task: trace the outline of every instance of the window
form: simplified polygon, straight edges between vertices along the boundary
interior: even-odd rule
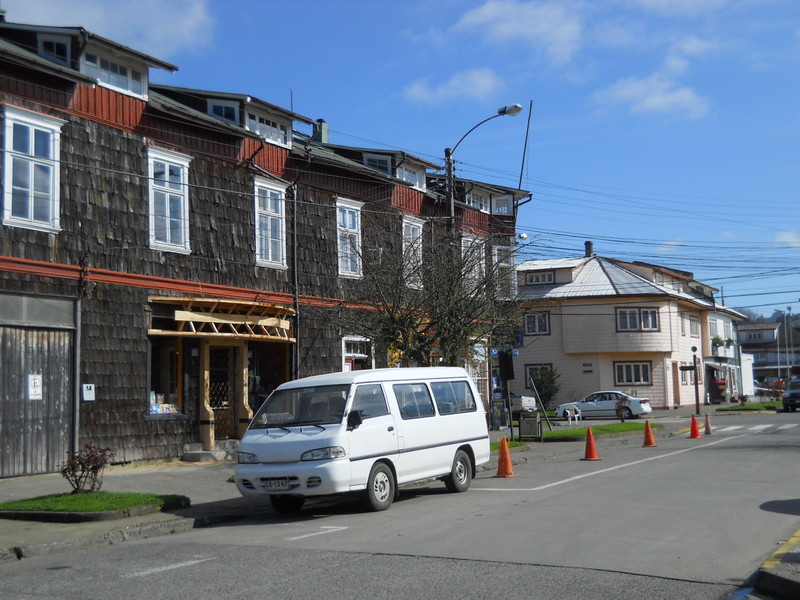
[[[364,153],[363,158],[365,166],[382,172],[388,175],[391,175],[391,158],[385,155],[365,154]]]
[[[525,275],[525,281],[526,285],[537,285],[550,284],[554,283],[554,271],[543,271],[539,272],[527,273]]]
[[[655,309],[646,309],[633,308],[629,309],[617,309],[616,313],[617,331],[658,331],[659,327],[658,318],[658,311]]]
[[[362,273],[360,251],[361,241],[360,218],[362,204],[351,201],[339,199],[337,203],[338,254],[339,266],[339,272],[340,276],[360,277]]]
[[[514,205],[514,200],[512,195],[505,195],[498,197],[494,198],[493,203],[493,213],[499,215],[512,215],[512,208]]]
[[[466,381],[454,381],[452,382],[431,382],[431,389],[440,415],[456,414],[466,412],[474,412],[478,409],[475,399],[469,386]]]
[[[342,338],[343,371],[361,370],[374,368],[372,341],[368,338],[356,336]]]
[[[365,385],[359,385],[356,389],[352,406],[352,410],[360,413],[362,419],[366,419],[381,416],[388,415],[389,411],[381,384],[367,384]]]
[[[651,374],[651,362],[633,362],[631,363],[615,363],[615,385],[630,385],[635,384],[648,385],[652,385]]]
[[[550,363],[540,363],[536,364],[525,364],[525,389],[533,389],[532,382],[538,380],[544,372],[553,370],[553,365]]]
[[[700,337],[700,326],[699,317],[695,316],[689,316],[690,333],[691,337]]]
[[[148,151],[150,244],[153,249],[186,253],[190,252],[188,205],[188,172],[190,157],[150,147]]]
[[[3,220],[4,224],[43,231],[58,231],[60,227],[60,175],[59,171],[60,147],[60,129],[65,121],[7,106],[4,111],[5,119],[3,171]]]
[[[719,334],[718,327],[718,323],[716,319],[709,319],[709,334],[711,338],[717,337]]]
[[[464,281],[478,287],[484,279],[486,274],[486,250],[484,241],[474,236],[466,235],[462,235],[462,256]]]
[[[420,289],[423,283],[421,270],[423,261],[422,235],[423,231],[423,221],[409,217],[403,217],[403,246],[404,276],[407,286],[414,288]]]
[[[525,335],[550,335],[550,312],[536,312],[525,315]]]
[[[269,266],[285,267],[285,201],[283,188],[269,184],[265,181],[257,178],[255,185],[255,199],[257,264]]]
[[[64,66],[70,67],[70,56],[69,52],[70,44],[70,38],[59,36],[41,35],[38,40],[39,44],[39,52],[40,56]]]
[[[495,271],[496,286],[499,297],[506,299],[510,299],[516,295],[516,282],[514,266],[514,254],[515,248],[511,246],[496,246],[493,248]]]
[[[410,184],[415,188],[424,191],[426,186],[425,173],[423,170],[410,168],[405,166],[398,166],[396,170],[396,177]]]
[[[466,194],[466,204],[483,212],[488,212],[489,208],[490,198],[488,194],[484,192],[473,191]]]
[[[393,384],[393,391],[399,407],[402,420],[430,417],[435,415],[434,405],[426,385],[422,383]]]
[[[150,337],[149,372],[149,382],[148,415],[166,415],[179,414],[183,412],[184,386],[193,383],[188,375],[193,369],[184,361],[189,361],[191,354],[187,345],[197,350],[197,341],[187,341],[179,337]],[[183,373],[188,374],[184,383]]]
[[[747,332],[746,337],[746,338],[748,342],[759,341],[763,341],[763,336],[762,332]]]
[[[246,112],[246,129],[255,133],[267,140],[286,147],[290,146],[290,139],[289,134],[290,126],[286,124],[278,122],[264,116],[249,112]]]
[[[98,54],[92,53],[84,54],[82,72],[96,79],[102,85],[143,97],[146,93],[146,71],[133,68],[110,60]]]
[[[239,103],[235,101],[227,101],[215,99],[210,99],[208,102],[208,114],[238,125],[239,121],[238,113],[239,109]]]
[[[680,370],[680,380],[682,385],[694,385],[695,381],[695,371],[690,369],[688,370]],[[693,364],[693,362],[682,362],[680,367],[691,367]],[[698,374],[702,371],[702,364],[698,362],[696,366]],[[698,377],[698,383],[701,383],[702,378]]]

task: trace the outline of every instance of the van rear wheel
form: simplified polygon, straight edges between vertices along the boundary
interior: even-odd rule
[[[452,492],[464,492],[469,488],[472,476],[472,465],[468,454],[461,449],[455,455],[450,475],[444,478],[444,482],[448,490]]]
[[[295,513],[301,510],[304,504],[305,497],[301,496],[283,495],[270,495],[270,501],[273,507],[277,512],[284,513]]]
[[[382,511],[388,509],[393,501],[395,493],[395,483],[392,471],[385,463],[376,463],[372,468],[367,483],[367,487],[364,497],[364,503],[367,508],[374,511]]]

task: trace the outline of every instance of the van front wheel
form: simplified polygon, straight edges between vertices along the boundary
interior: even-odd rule
[[[471,461],[467,453],[460,449],[456,454],[453,463],[450,475],[444,478],[444,482],[448,490],[452,492],[465,492],[469,487],[471,482],[472,472],[472,468]]]
[[[367,508],[376,511],[382,511],[388,509],[393,501],[395,493],[395,481],[391,470],[385,463],[376,463],[371,470],[367,484],[367,488],[365,492],[365,504]]]

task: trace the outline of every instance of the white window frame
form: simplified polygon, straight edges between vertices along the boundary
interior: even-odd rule
[[[61,230],[60,215],[60,155],[61,129],[66,121],[6,105],[4,109],[3,186],[3,224],[46,232],[57,232]],[[24,166],[28,177],[27,188],[18,188],[27,191],[26,211],[27,215],[14,214],[14,164],[19,167]],[[47,211],[47,218],[37,218],[35,213],[37,206],[35,201],[37,192],[35,178],[45,170],[48,171],[46,178],[38,181],[45,181],[50,188],[45,192],[38,191],[39,199],[46,199]],[[29,151],[14,151],[14,125],[28,128],[31,133]],[[36,156],[36,131],[47,136],[46,147],[48,156]]]
[[[616,386],[629,385],[653,385],[652,374],[652,363],[648,361],[633,362],[614,362],[614,378]]]
[[[363,156],[363,161],[365,166],[386,174],[387,175],[391,175],[392,169],[392,159],[390,155],[372,154],[365,153]],[[385,167],[378,165],[383,165],[385,164]]]
[[[256,176],[254,184],[255,189],[254,198],[255,205],[254,212],[256,217],[255,230],[256,263],[260,266],[283,269],[287,268],[286,257],[286,240],[285,187]],[[266,223],[266,230],[262,230],[262,222]],[[267,198],[266,204],[262,202],[262,198]]]
[[[493,247],[493,262],[495,271],[496,287],[500,297],[506,299],[510,299],[516,295],[517,288],[516,283],[515,260],[515,247],[498,245]]]
[[[492,213],[498,215],[512,215],[512,209],[514,205],[514,196],[509,194],[492,199]]]
[[[421,289],[423,285],[422,275],[421,271],[423,263],[423,242],[424,220],[404,215],[402,224],[403,228],[403,262],[405,280],[408,286],[417,289]]]
[[[689,326],[690,336],[696,338],[700,338],[700,321],[699,317],[691,314],[688,318],[689,322]]]
[[[526,336],[533,336],[550,335],[551,331],[550,322],[550,311],[535,311],[524,315],[524,331]]]
[[[555,278],[554,271],[529,272],[525,273],[525,285],[545,285],[555,283]]]
[[[362,277],[361,238],[361,211],[363,203],[341,198],[338,198],[336,203],[337,251],[338,272],[341,277],[358,278]]]
[[[485,240],[473,235],[463,234],[461,242],[462,252],[462,261],[467,261],[464,267],[464,280],[477,285],[481,283],[486,277],[486,245]]]
[[[239,125],[239,114],[240,106],[238,101],[215,99],[209,98],[211,99],[207,99],[207,113],[211,116],[236,125]],[[220,107],[223,109],[233,109],[233,118],[229,118],[223,115],[217,114],[214,111],[215,107]]]
[[[245,129],[256,133],[264,139],[283,147],[291,148],[291,123],[279,121],[273,117],[257,112],[245,110]]]
[[[40,56],[63,66],[70,67],[71,55],[71,38],[67,36],[40,34],[38,37],[38,52]],[[63,58],[57,55],[47,51],[44,47],[46,43],[52,43],[56,45],[62,44],[65,46],[66,54]]]
[[[191,250],[189,235],[189,189],[188,185],[189,167],[192,157],[150,146],[148,150],[148,204],[149,226],[149,244],[152,249],[185,254],[189,254]],[[180,221],[182,240],[178,243],[174,243],[169,240],[157,239],[157,217],[156,212],[157,194],[166,194],[173,197],[179,202],[181,214],[177,217],[168,210],[163,215],[159,215],[159,219],[176,220]],[[160,185],[155,176],[155,168],[157,162],[180,170],[181,178],[176,188],[170,184]],[[169,207],[173,199],[168,199],[165,206]]]
[[[359,336],[344,336],[341,344],[342,352],[342,372],[349,371],[348,359],[354,360],[361,359],[366,360],[373,370],[375,367],[373,340],[370,338]],[[352,352],[354,348],[366,349],[369,353],[359,352]]]
[[[148,90],[148,71],[146,65],[118,60],[115,56],[113,59],[108,55],[94,48],[88,48],[81,57],[81,72],[97,80],[99,85],[128,95],[147,100]],[[110,66],[126,68],[127,72],[124,85],[119,85],[121,76],[117,73],[117,82],[113,81],[113,77],[110,70]],[[137,91],[135,83],[136,79],[132,73],[139,74],[141,91]],[[88,59],[89,55],[95,57],[96,63],[92,64]],[[104,70],[102,60],[106,62],[109,68]]]
[[[491,202],[491,194],[483,190],[473,190],[466,194],[466,204],[482,212],[488,213]]]
[[[660,325],[659,312],[657,308],[617,308],[615,313],[616,327],[617,332],[658,332]]]
[[[396,168],[396,177],[410,184],[415,189],[425,191],[426,187],[426,182],[425,171],[421,169],[403,165],[401,165]]]

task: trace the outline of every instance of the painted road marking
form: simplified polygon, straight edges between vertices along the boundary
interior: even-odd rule
[[[204,558],[202,559],[197,559],[169,565],[165,565],[158,567],[126,574],[123,576],[129,578],[147,576],[166,571],[196,565],[213,559],[210,558]]]
[[[797,426],[799,424],[795,423],[791,423],[793,424],[785,424],[778,427],[779,430],[784,430],[792,428]]]
[[[319,531],[290,538],[286,538],[287,541],[294,541],[298,540],[326,534],[333,533],[344,530],[348,529],[348,527],[336,526],[321,526]]]
[[[728,432],[737,430],[743,428],[743,426],[739,425],[737,426],[729,426],[718,430],[718,432]]]
[[[748,428],[748,431],[753,431],[757,432],[758,431],[762,431],[769,428],[773,426],[773,424],[761,424],[763,425],[759,425]]]

